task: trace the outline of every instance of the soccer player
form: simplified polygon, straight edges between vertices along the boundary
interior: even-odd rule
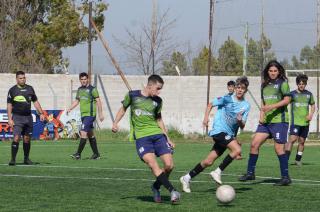
[[[235,88],[235,83],[232,79],[231,81],[228,81],[227,86],[228,91],[228,95],[233,95]]]
[[[213,138],[214,144],[210,152],[206,157],[206,158],[199,163],[187,174],[181,177],[180,180],[184,192],[189,193],[191,192],[190,185],[191,180],[206,168],[212,165],[216,159],[222,155],[227,148],[231,151],[224,159],[222,163],[215,170],[210,173],[212,177],[218,184],[222,184],[221,178],[221,174],[225,169],[241,152],[241,147],[234,136],[239,127],[244,128],[250,108],[250,104],[245,100],[244,96],[248,89],[249,83],[246,77],[241,77],[236,80],[235,90],[235,94],[231,96],[229,94],[222,97],[214,98],[212,102],[208,104],[205,114],[203,122],[204,127],[208,125],[210,111],[216,106],[221,107],[217,112],[212,126],[212,130],[210,130],[209,135]]]
[[[80,133],[80,141],[77,152],[75,154],[69,155],[73,158],[77,160],[81,159],[81,154],[86,144],[87,138],[89,138],[89,141],[93,154],[90,159],[97,160],[95,159],[100,159],[100,155],[98,149],[96,139],[93,132],[94,126],[94,122],[96,118],[96,107],[98,107],[98,111],[99,119],[102,122],[104,118],[102,111],[102,106],[98,91],[95,87],[89,84],[88,74],[84,72],[79,74],[79,79],[82,86],[78,88],[75,100],[67,111],[68,113],[73,109],[80,103],[81,120],[82,122]]]
[[[288,165],[288,160],[284,148],[286,141],[287,143],[288,122],[289,120],[287,106],[290,102],[290,91],[285,72],[285,70],[281,64],[275,60],[271,60],[266,66],[263,71],[263,79],[261,89],[261,96],[262,100],[259,124],[255,134],[251,143],[250,152],[247,169],[247,173],[239,178],[240,181],[255,180],[255,169],[258,158],[260,146],[269,138],[273,138],[275,142],[274,147],[280,163],[281,180],[274,185],[285,186],[290,184],[291,180],[289,176]]]
[[[40,120],[43,121],[44,119],[43,111],[32,86],[26,84],[26,79],[24,71],[18,71],[16,74],[16,80],[17,84],[9,89],[7,100],[7,104],[8,122],[9,126],[13,129],[13,134],[14,138],[11,147],[11,160],[9,163],[10,167],[16,165],[16,156],[18,151],[20,138],[23,137],[24,163],[24,164],[28,165],[32,165],[34,163],[30,160],[29,156],[31,145],[31,138],[33,130],[33,120],[31,112],[31,102],[33,102],[35,108],[40,116]]]
[[[156,179],[156,181],[152,184],[151,188],[153,192],[155,202],[161,202],[160,187],[162,184],[171,194],[171,202],[173,203],[179,201],[180,195],[168,179],[170,174],[174,167],[172,153],[172,149],[176,146],[169,138],[163,121],[161,115],[161,111],[163,103],[159,95],[164,83],[163,79],[158,75],[151,75],[148,79],[147,86],[142,90],[129,91],[122,102],[122,105],[117,114],[112,127],[112,132],[117,132],[119,129],[118,124],[124,115],[129,106],[130,108],[131,137],[135,140],[137,152],[140,158],[151,170]],[[160,158],[164,166],[162,170],[157,163],[156,156]]]
[[[298,145],[297,152],[295,160],[295,165],[301,166],[302,164],[301,160],[304,149],[304,144],[309,132],[309,123],[312,119],[313,115],[315,111],[315,102],[313,96],[311,92],[305,89],[307,84],[308,78],[305,74],[301,74],[296,77],[297,90],[291,91],[291,118],[290,133],[289,142],[285,146],[286,153],[289,161],[290,154],[293,144],[298,140],[299,144]]]

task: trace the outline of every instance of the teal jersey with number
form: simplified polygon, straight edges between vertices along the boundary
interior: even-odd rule
[[[161,118],[162,100],[160,97],[146,97],[141,94],[141,90],[135,90],[129,92],[125,97],[123,101],[122,100],[123,107],[127,109],[130,105],[130,123],[131,127],[130,134],[130,140],[134,140],[148,136],[155,135],[163,133],[157,122],[157,118]]]
[[[287,81],[280,79],[278,79],[272,82],[271,82],[263,88],[261,90],[261,97],[264,104],[265,105],[269,105],[277,103],[281,101],[286,96],[290,96],[290,89]],[[268,124],[273,123],[283,123],[281,122],[289,123],[288,108],[287,106],[282,106],[284,107],[277,108],[265,113],[265,118],[264,122]]]
[[[82,86],[78,88],[76,98],[80,103],[80,107],[81,117],[88,116],[96,116],[96,98],[100,97],[99,96],[98,90],[94,87],[90,85],[86,87],[84,86]]]
[[[309,112],[309,105],[314,105],[315,103],[312,93],[306,90],[300,92],[296,90],[292,91],[291,92],[291,98],[292,96],[291,103],[291,124],[293,125],[304,126],[308,126],[309,122],[306,117],[308,116]]]

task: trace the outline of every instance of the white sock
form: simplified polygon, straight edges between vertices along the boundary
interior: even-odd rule
[[[187,175],[183,176],[184,181],[189,182],[191,180],[191,176],[189,174],[185,174]]]
[[[222,172],[220,168],[219,167],[215,170],[216,174],[217,172],[220,176]]]
[[[298,151],[297,154],[301,156],[303,155],[303,152]]]

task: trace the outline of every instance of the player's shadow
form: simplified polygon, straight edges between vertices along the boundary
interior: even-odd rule
[[[228,204],[218,203],[218,205],[217,206],[221,208],[232,208],[236,206],[233,204]]]
[[[253,189],[249,187],[245,187],[243,188],[235,188],[236,193],[241,193],[252,190]],[[217,188],[212,188],[208,189],[204,191],[197,191],[200,192],[208,192],[215,193]]]
[[[303,163],[301,164],[303,165],[299,166],[294,163],[291,163],[290,166],[294,166],[298,168],[305,166],[311,166],[316,164],[310,163]]]
[[[16,165],[27,166],[43,165],[45,165],[46,164],[47,165],[52,163],[47,163],[33,162],[33,164],[29,165],[25,164],[22,162],[18,163],[16,163]]]
[[[151,196],[137,196],[136,198],[141,201],[148,202],[154,202],[153,197]],[[161,196],[162,203],[163,202],[169,202],[171,201],[170,196]]]

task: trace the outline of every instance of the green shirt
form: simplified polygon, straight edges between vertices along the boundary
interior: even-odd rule
[[[265,105],[269,105],[277,103],[281,101],[286,96],[290,96],[290,89],[287,81],[285,81],[281,79],[278,79],[272,82],[271,82],[263,88],[261,90],[261,96],[262,100]],[[281,123],[283,122],[288,123],[289,121],[288,113],[288,109],[287,105],[282,107],[278,108],[265,113],[265,123],[269,124],[272,123]]]
[[[96,98],[100,97],[99,96],[99,94],[96,88],[90,85],[86,87],[82,86],[78,88],[76,98],[80,103],[80,107],[81,117],[90,116],[96,116]]]
[[[315,103],[312,93],[306,90],[300,92],[296,90],[292,91],[291,92],[291,98],[292,96],[291,104],[291,124],[293,125],[304,126],[308,126],[309,122],[306,118],[306,117],[309,113],[309,105],[314,105]]]
[[[128,108],[130,105],[130,123],[131,127],[130,134],[130,140],[134,140],[148,136],[155,135],[163,133],[157,122],[157,118],[161,118],[162,100],[160,97],[146,97],[142,95],[140,90],[131,91],[127,94],[122,102],[124,108]]]

